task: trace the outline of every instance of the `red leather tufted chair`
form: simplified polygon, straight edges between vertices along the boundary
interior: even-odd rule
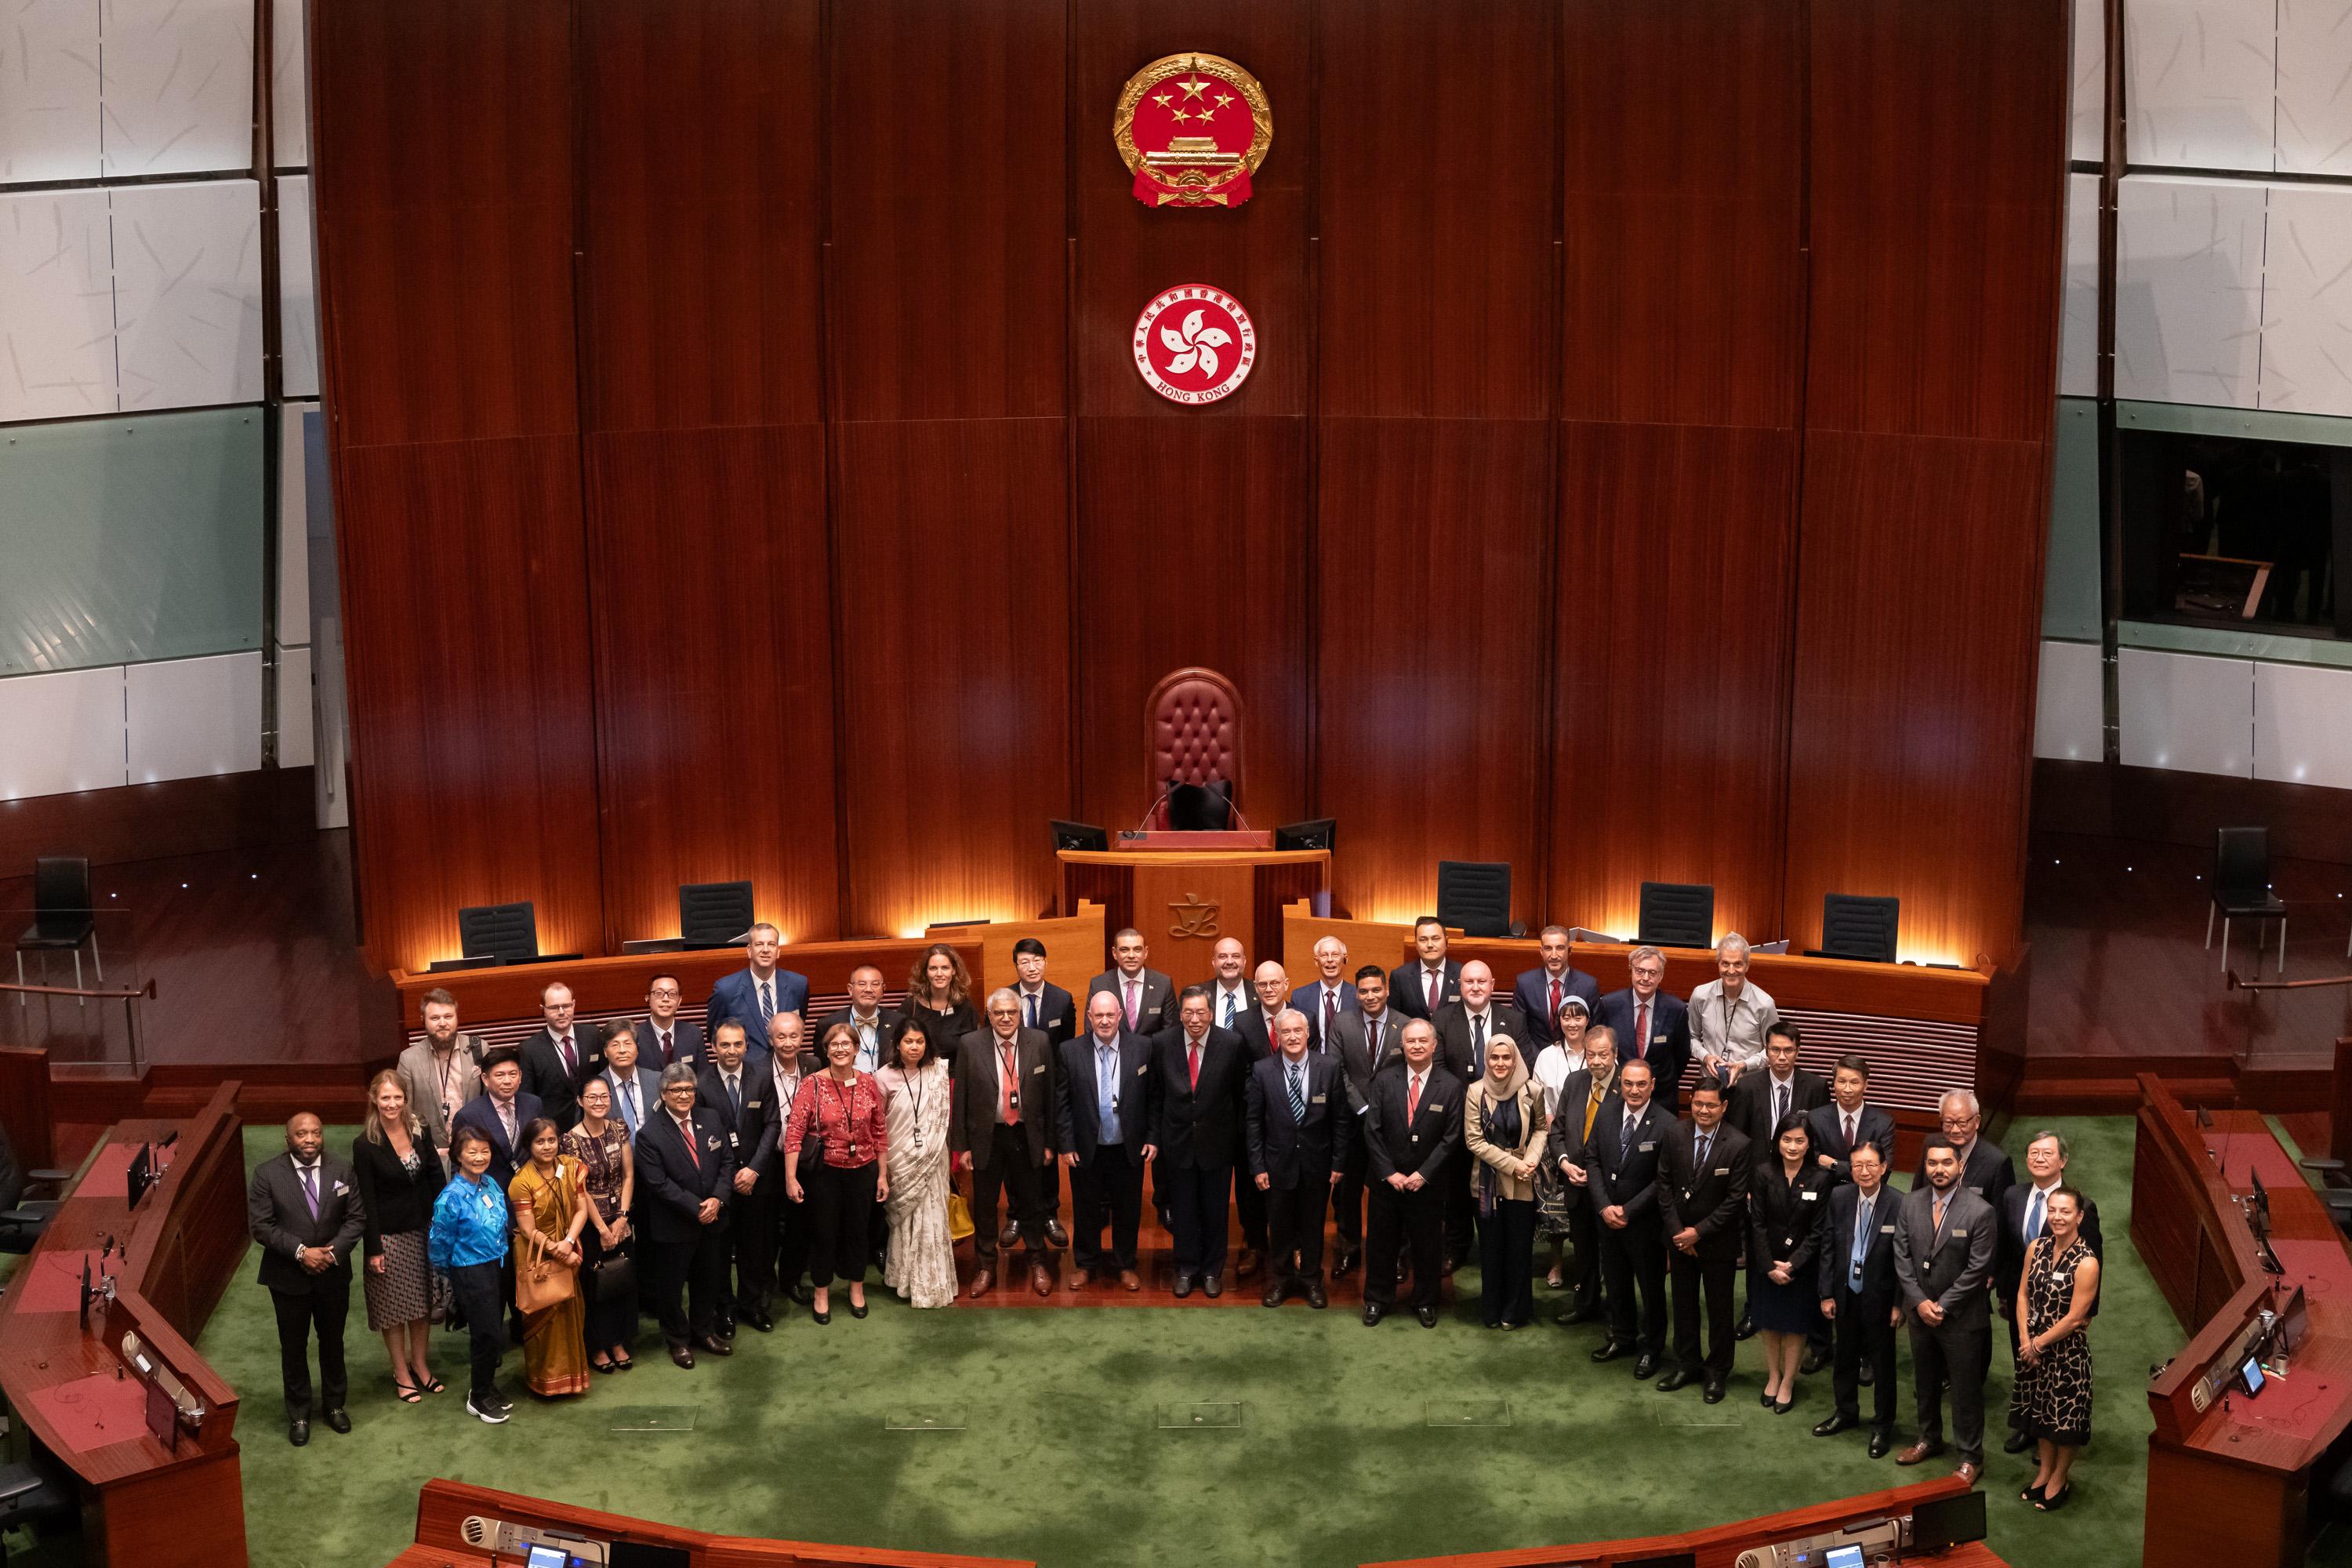
[[[1171,783],[1205,784],[1221,779],[1229,781],[1236,816],[1242,807],[1241,739],[1243,709],[1239,694],[1232,682],[1220,673],[1199,666],[1171,671],[1154,687],[1146,703],[1149,799],[1157,801],[1147,826],[1157,830],[1168,826],[1166,802],[1159,798]]]

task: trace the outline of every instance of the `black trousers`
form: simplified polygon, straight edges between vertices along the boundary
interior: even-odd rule
[[[1237,1163],[1234,1168],[1236,1181],[1234,1205],[1244,1247],[1264,1253],[1269,1249],[1266,1194],[1257,1189],[1244,1163]]]
[[[1572,1289],[1571,1309],[1581,1313],[1600,1308],[1603,1297],[1600,1234],[1601,1227],[1581,1187],[1570,1187],[1570,1236],[1571,1256],[1562,1275]]]
[[[789,1295],[796,1291],[807,1268],[812,1239],[808,1207],[805,1196],[807,1183],[803,1177],[803,1200],[795,1204],[780,1192],[774,1196],[777,1246],[775,1272],[781,1292]],[[818,1162],[803,1161],[800,1167],[803,1173],[812,1172]]]
[[[1669,1246],[1675,1355],[1683,1370],[1720,1381],[1727,1377],[1733,1366],[1735,1314],[1734,1298],[1738,1257],[1730,1249],[1692,1257]],[[1702,1294],[1706,1318],[1706,1348],[1702,1353],[1700,1334]]]
[[[1982,1467],[1984,1394],[1990,1351],[1990,1325],[1958,1330],[1949,1325],[1928,1327],[1913,1315],[1910,1320],[1910,1342],[1915,1374],[1915,1402],[1918,1412],[1920,1439],[1931,1443],[1942,1440],[1943,1388],[1948,1382],[1953,1405],[1953,1440],[1961,1461]]]
[[[731,1204],[730,1226],[734,1279],[726,1311],[763,1310],[776,1292],[777,1216],[782,1176],[780,1169],[757,1182],[750,1194],[736,1194]]]
[[[1093,1158],[1071,1167],[1072,1247],[1074,1266],[1091,1273],[1137,1269],[1144,1168],[1139,1155],[1120,1144],[1098,1144]],[[1107,1224],[1110,1233],[1109,1247],[1103,1247],[1103,1232]]]
[[[656,1316],[666,1341],[675,1348],[716,1332],[717,1318],[725,1289],[730,1238],[723,1222],[702,1226],[695,1239],[682,1242],[641,1242],[638,1251],[639,1266],[652,1273]]]
[[[468,1397],[478,1400],[495,1394],[497,1373],[507,1344],[502,1327],[501,1263],[485,1263],[457,1267],[450,1271],[453,1295],[466,1317],[469,1338],[470,1383]]]
[[[1436,1308],[1442,1286],[1447,1196],[1442,1180],[1414,1192],[1399,1192],[1383,1181],[1369,1181],[1365,1254],[1364,1300],[1386,1308],[1395,1306],[1400,1252],[1411,1248],[1413,1307]]]
[[[1178,1274],[1194,1276],[1223,1273],[1228,1243],[1227,1212],[1234,1166],[1224,1164],[1187,1166],[1163,1157],[1157,1165],[1171,1209],[1173,1262]]]
[[[1032,1154],[1026,1134],[1019,1125],[994,1125],[985,1163],[975,1158],[971,1177],[971,1210],[974,1226],[973,1245],[977,1260],[982,1268],[994,1268],[999,1248],[999,1194],[1006,1198],[1010,1217],[1018,1227],[1022,1244],[1033,1262],[1042,1260],[1046,1246],[1041,1180],[1044,1168]]]
[[[1476,1162],[1464,1151],[1457,1149],[1436,1184],[1445,1193],[1444,1224],[1445,1257],[1455,1259],[1465,1259],[1473,1250],[1475,1205],[1472,1191],[1471,1166]]]
[[[313,1330],[317,1332],[323,1410],[344,1407],[348,1393],[343,1335],[351,1294],[347,1272],[314,1277],[312,1289],[307,1293],[271,1291],[280,1347],[283,1390],[289,1421],[308,1420],[312,1411],[313,1392],[309,1365],[309,1342]]]
[[[1832,1325],[1834,1339],[1833,1387],[1836,1411],[1849,1420],[1859,1421],[1859,1372],[1866,1358],[1873,1370],[1873,1426],[1874,1430],[1891,1433],[1896,1415],[1897,1396],[1895,1388],[1896,1337],[1892,1321],[1893,1300],[1870,1300],[1842,1289],[1835,1299],[1838,1312]]]
[[[880,1163],[878,1158],[858,1166],[841,1169],[821,1162],[803,1177],[811,1237],[807,1263],[813,1286],[827,1289],[835,1279],[847,1283],[863,1283],[868,1268],[871,1220],[875,1205]]]
[[[1328,1172],[1310,1168],[1300,1171],[1296,1186],[1286,1190],[1276,1185],[1260,1194],[1265,1202],[1267,1222],[1269,1281],[1306,1284],[1319,1282],[1322,1269],[1323,1233],[1331,1186]],[[1254,1176],[1249,1184],[1255,1190]]]
[[[1600,1257],[1607,1296],[1612,1341],[1654,1355],[1664,1351],[1667,1316],[1665,1242],[1655,1216],[1635,1219],[1621,1229],[1600,1223],[1596,1214]]]
[[[609,1301],[596,1299],[595,1268],[608,1254],[593,1223],[582,1232],[583,1266],[578,1277],[585,1310],[584,1339],[591,1356],[617,1345],[625,1348],[634,1342],[639,1321],[638,1294],[634,1289]],[[636,1243],[633,1239],[622,1241],[618,1253],[634,1258]]]
[[[1360,1251],[1363,1235],[1362,1221],[1367,1159],[1360,1139],[1350,1149],[1339,1183],[1330,1198],[1334,1231],[1342,1251]]]
[[[1535,1200],[1497,1199],[1493,1215],[1479,1215],[1477,1222],[1484,1321],[1490,1326],[1505,1322],[1524,1325],[1533,1321],[1534,1239],[1538,1213]]]

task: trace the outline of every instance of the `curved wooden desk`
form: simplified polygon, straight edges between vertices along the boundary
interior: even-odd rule
[[[230,1080],[192,1121],[129,1121],[110,1128],[0,1302],[0,1390],[29,1437],[79,1480],[87,1560],[145,1568],[243,1568],[247,1558],[234,1391],[202,1361],[189,1342],[215,1307],[245,1250],[242,1126],[234,1108],[239,1084]],[[202,1403],[205,1411],[201,1432],[168,1447],[148,1431],[137,1373],[121,1377],[122,1336],[132,1331]],[[102,1332],[84,1332],[79,1314],[81,1260],[110,1237],[126,1254],[114,1263],[118,1289]],[[128,1202],[124,1175],[138,1145],[179,1134],[168,1170],[134,1212]]]

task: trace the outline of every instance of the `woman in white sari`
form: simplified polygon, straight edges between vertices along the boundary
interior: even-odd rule
[[[887,1122],[889,1194],[886,1202],[888,1237],[884,1282],[918,1309],[950,1306],[959,1291],[948,1217],[950,1087],[948,1064],[935,1057],[924,1022],[910,1018],[896,1043],[897,1060],[876,1075],[884,1092]]]

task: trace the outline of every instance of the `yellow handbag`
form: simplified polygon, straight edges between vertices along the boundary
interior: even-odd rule
[[[974,1227],[967,1200],[961,1194],[951,1189],[947,1203],[948,1223],[951,1242],[960,1242],[974,1235]]]

